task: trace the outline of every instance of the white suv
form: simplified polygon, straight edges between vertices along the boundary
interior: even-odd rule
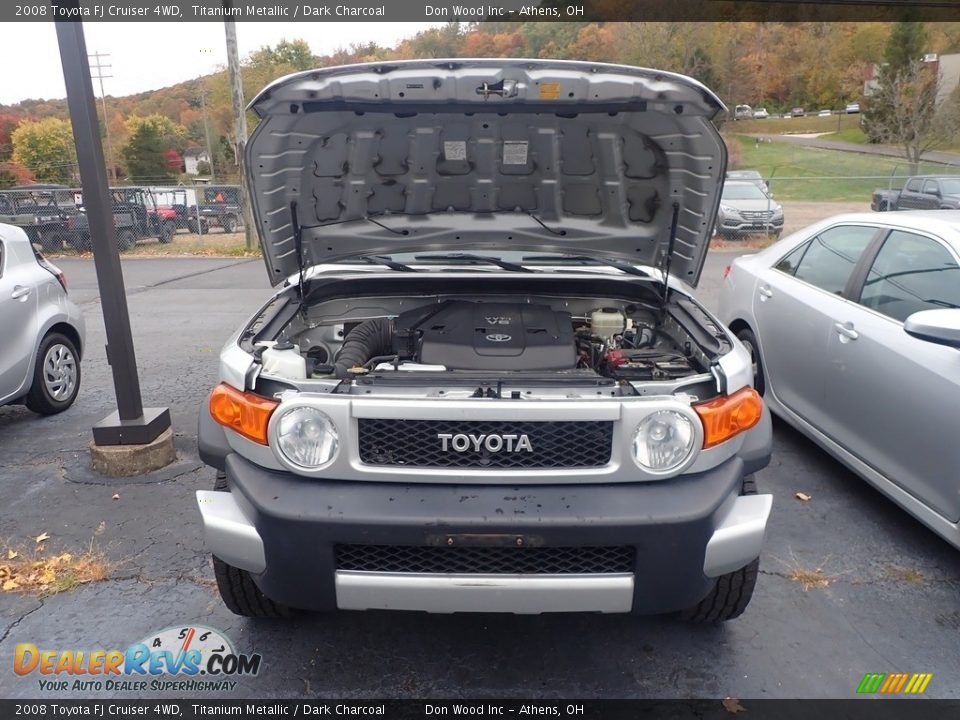
[[[202,458],[220,471],[214,490],[198,492],[198,502],[221,596],[231,611],[252,617],[285,614],[292,608],[505,612],[586,611],[652,613],[679,611],[694,621],[726,620],[742,613],[752,593],[772,497],[756,494],[751,474],[768,463],[771,445],[770,417],[753,388],[749,353],[690,294],[702,270],[726,168],[726,149],[711,120],[725,109],[713,93],[690,78],[659,71],[581,62],[462,59],[379,63],[303,72],[272,83],[250,104],[261,120],[248,145],[249,184],[268,275],[281,289],[227,341],[220,358],[220,382],[200,412],[199,443]]]

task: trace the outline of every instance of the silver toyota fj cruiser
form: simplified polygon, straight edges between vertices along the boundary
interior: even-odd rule
[[[726,149],[712,121],[726,109],[711,91],[690,78],[654,70],[582,62],[461,59],[374,63],[304,72],[275,81],[250,104],[261,120],[247,147],[247,173],[254,215],[271,284],[284,286],[227,343],[220,356],[220,382],[200,412],[199,447],[203,461],[219,470],[214,490],[196,494],[221,596],[231,611],[247,616],[283,616],[293,609],[390,609],[438,612],[675,612],[695,621],[727,620],[742,613],[753,591],[772,496],[757,494],[751,474],[768,464],[771,447],[770,417],[753,388],[750,354],[690,293],[702,270],[726,168]]]

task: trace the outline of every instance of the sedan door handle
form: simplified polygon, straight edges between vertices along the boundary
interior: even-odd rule
[[[11,299],[19,299],[27,297],[31,292],[31,287],[16,285],[18,286],[14,286],[13,292],[11,294]]]
[[[837,322],[834,326],[835,330],[842,338],[846,338],[848,340],[855,340],[860,336],[854,328],[852,323],[843,323]]]

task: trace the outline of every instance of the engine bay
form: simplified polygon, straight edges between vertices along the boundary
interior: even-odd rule
[[[709,372],[710,358],[672,315],[650,304],[613,298],[562,298],[546,295],[506,295],[495,293],[485,296],[446,293],[413,297],[334,298],[318,302],[289,320],[274,340],[257,342],[256,354],[266,375],[279,379],[336,381],[365,386],[409,384],[418,379],[437,385],[512,382],[561,382],[610,387],[634,383],[683,381]]]

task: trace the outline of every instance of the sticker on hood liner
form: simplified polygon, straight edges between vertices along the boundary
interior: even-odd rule
[[[505,141],[503,144],[503,165],[526,165],[528,161],[528,142],[524,141]]]
[[[467,159],[466,145],[465,141],[443,141],[444,158],[449,161],[462,161]]]

